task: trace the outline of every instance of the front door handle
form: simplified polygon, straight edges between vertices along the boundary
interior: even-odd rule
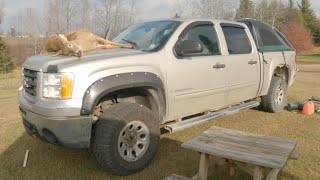
[[[216,69],[221,69],[226,68],[226,65],[224,64],[217,63],[217,64],[212,67]]]
[[[253,60],[252,60],[247,63],[250,65],[254,65],[258,64],[258,62]]]

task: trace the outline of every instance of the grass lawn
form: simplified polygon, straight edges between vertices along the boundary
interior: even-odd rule
[[[0,73],[0,80],[3,79],[11,79],[20,78],[21,76],[21,69],[16,69],[12,71],[12,72],[4,74],[5,73]]]
[[[0,179],[115,179],[161,179],[173,173],[179,174],[188,177],[192,177],[198,170],[200,154],[181,148],[181,144],[196,136],[212,126],[218,126],[248,132],[277,137],[286,138],[298,141],[296,149],[300,154],[299,160],[289,160],[286,166],[279,174],[280,178],[285,180],[298,179],[309,179],[311,180],[320,179],[320,115],[305,116],[298,112],[292,112],[286,111],[276,114],[266,113],[256,109],[248,110],[242,112],[216,121],[207,123],[181,132],[161,135],[161,141],[160,148],[153,162],[143,171],[131,176],[125,177],[118,177],[104,171],[98,164],[89,150],[73,150],[60,147],[33,140],[26,134],[21,121],[17,104],[16,90],[0,90]],[[313,96],[320,96],[320,80],[319,82],[320,71],[308,70],[308,68],[320,69],[320,64],[316,65],[300,65],[300,71],[297,76],[296,83],[289,89],[290,101],[302,101]],[[210,174],[208,179],[251,179],[253,178],[237,168],[235,176],[230,177],[228,172],[221,168]],[[22,167],[25,152],[28,148],[30,151],[26,169]]]
[[[314,52],[308,53],[303,53],[298,55],[298,63],[320,63],[320,48],[316,48]]]

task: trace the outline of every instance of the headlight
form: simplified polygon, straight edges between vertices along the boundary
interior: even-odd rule
[[[74,75],[71,73],[57,73],[53,74],[49,73],[44,73],[43,78],[43,93],[42,93],[44,98],[61,99],[70,99],[71,97],[73,85]]]

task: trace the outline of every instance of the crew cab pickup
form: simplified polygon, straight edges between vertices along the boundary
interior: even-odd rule
[[[288,93],[288,86],[293,85],[296,69],[295,58],[296,54],[295,50],[280,32],[266,24],[250,19],[244,19],[237,22],[206,19],[192,19],[186,20],[175,19],[136,24],[112,40],[119,43],[131,43],[135,49],[125,49],[99,50],[87,53],[82,58],[61,56],[57,57],[50,57],[43,55],[31,57],[23,64],[23,85],[20,89],[18,96],[21,115],[26,131],[32,136],[49,143],[71,148],[88,148],[92,145],[93,153],[99,163],[107,170],[120,175],[128,175],[141,170],[151,162],[158,148],[160,139],[160,127],[164,127],[167,131],[176,132],[224,116],[232,114],[240,110],[255,107],[260,105],[261,109],[270,112],[281,112],[286,104]]]

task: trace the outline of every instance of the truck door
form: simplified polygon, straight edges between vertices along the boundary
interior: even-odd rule
[[[197,41],[202,45],[204,50],[200,53],[192,54],[188,54],[181,56],[172,56],[167,70],[168,84],[174,97],[173,104],[170,109],[174,113],[173,117],[178,118],[222,107],[226,105],[225,90],[226,92],[225,78],[226,72],[224,59],[221,55],[220,46],[215,28],[212,22],[198,22],[189,25],[181,34],[177,43],[187,40]]]
[[[227,100],[229,105],[245,101],[256,97],[259,89],[260,79],[260,63],[257,51],[252,37],[250,34],[249,30],[239,25],[232,26],[232,24],[225,25],[221,24],[226,43],[228,50],[228,54],[226,62],[227,70],[226,80],[228,89]]]

